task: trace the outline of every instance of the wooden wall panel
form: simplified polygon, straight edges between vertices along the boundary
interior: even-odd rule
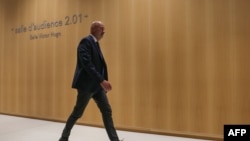
[[[102,49],[109,67],[110,79],[114,89],[108,94],[113,108],[113,115],[117,127],[145,131],[222,138],[224,124],[249,124],[249,96],[250,72],[249,55],[250,36],[249,0],[191,0],[187,1],[179,0],[108,0],[74,0],[70,1],[64,0],[43,1],[33,0],[1,0],[0,5],[1,32],[0,37],[0,113],[19,115],[45,119],[65,121],[74,106],[76,91],[70,88],[75,67],[76,55],[76,48],[80,39],[89,33],[89,25],[94,20],[102,20],[106,26],[106,35],[101,41]],[[79,123],[102,125],[100,113],[93,101],[91,101]],[[44,25],[44,29],[29,31],[29,26],[62,21],[62,25],[48,28]],[[20,31],[16,33],[15,29],[27,26],[27,31]],[[39,38],[40,34],[47,34],[48,38]],[[39,39],[34,39],[35,34]],[[58,37],[52,36],[58,33]]]

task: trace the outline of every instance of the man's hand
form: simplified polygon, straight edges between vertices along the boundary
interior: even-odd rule
[[[111,90],[112,90],[112,86],[111,85],[108,81],[104,80],[101,82],[101,84],[102,88],[107,92]]]

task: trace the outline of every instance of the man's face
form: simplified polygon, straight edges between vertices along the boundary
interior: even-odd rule
[[[104,26],[100,26],[97,30],[96,35],[97,40],[100,40],[103,36],[105,32],[104,31]]]

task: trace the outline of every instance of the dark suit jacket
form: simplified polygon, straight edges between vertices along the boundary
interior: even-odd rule
[[[74,76],[72,84],[72,88],[80,89],[87,92],[93,92],[97,90],[102,89],[100,83],[104,80],[108,80],[107,66],[100,50],[99,50],[97,45],[95,41],[91,35],[89,35],[81,40],[78,46],[77,51],[77,62]]]

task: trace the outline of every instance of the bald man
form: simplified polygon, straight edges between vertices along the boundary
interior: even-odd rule
[[[77,60],[75,72],[72,85],[72,88],[75,88],[77,91],[77,98],[76,103],[72,112],[67,121],[59,141],[68,141],[70,134],[72,128],[78,119],[82,116],[85,109],[90,99],[93,98],[101,112],[104,125],[110,140],[113,141],[119,141],[117,133],[113,123],[111,106],[110,105],[106,93],[113,89],[108,80],[108,76],[107,67],[102,53],[100,49],[98,41],[101,40],[104,34],[104,24],[100,21],[94,21],[91,25],[90,30],[90,34],[81,40],[78,46],[77,51]]]

